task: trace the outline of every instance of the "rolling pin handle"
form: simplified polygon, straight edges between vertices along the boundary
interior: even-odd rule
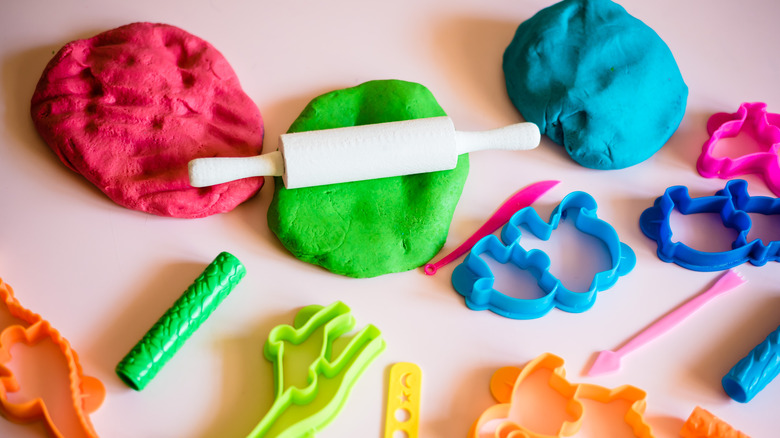
[[[491,130],[478,132],[458,131],[455,132],[456,144],[456,148],[458,155],[465,153],[473,152],[491,149],[506,150],[527,150],[532,149],[538,146],[541,138],[539,128],[534,123],[526,122],[522,122]]]
[[[285,166],[281,152],[276,151],[252,157],[228,157],[200,158],[190,161],[188,165],[190,184],[194,187],[205,187],[250,177],[265,176],[280,176],[284,174]]]

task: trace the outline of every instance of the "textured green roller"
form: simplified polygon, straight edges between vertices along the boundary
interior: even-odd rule
[[[215,259],[172,306],[164,314],[116,367],[116,372],[123,381],[135,390],[142,390],[181,347],[184,343],[211,314],[216,308],[229,294],[245,275],[246,271],[242,263],[230,253],[222,252]]]

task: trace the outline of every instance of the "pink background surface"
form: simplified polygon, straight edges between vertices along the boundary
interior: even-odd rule
[[[720,379],[736,362],[780,324],[779,265],[738,267],[750,283],[712,302],[673,331],[625,358],[621,372],[593,379],[582,376],[597,351],[615,348],[643,327],[707,287],[719,273],[694,272],[658,260],[654,244],[639,231],[638,217],[669,185],[686,184],[694,196],[712,195],[725,181],[701,178],[694,165],[706,137],[705,122],[713,112],[734,112],[743,101],[766,101],[770,111],[780,112],[779,3],[770,1],[624,1],[627,10],[657,31],[674,53],[690,92],[686,114],[678,131],[661,151],[643,164],[617,171],[594,171],[579,166],[547,138],[533,151],[512,153],[493,151],[472,154],[470,174],[453,219],[444,254],[466,239],[514,190],[541,179],[563,181],[536,204],[543,218],[569,191],[585,190],[599,202],[599,216],[610,222],[637,254],[637,268],[600,296],[592,310],[577,315],[555,310],[539,320],[517,321],[468,309],[449,284],[454,263],[430,278],[420,270],[359,280],[341,277],[293,259],[268,230],[265,215],[272,193],[272,180],[252,199],[230,213],[197,220],[166,219],[121,208],[62,165],[36,134],[29,116],[29,100],[40,73],[54,52],[67,42],[135,21],[165,22],[182,28],[212,43],[231,63],[248,95],[257,103],[266,123],[266,152],[276,149],[276,140],[313,96],[375,79],[403,79],[427,85],[461,131],[489,129],[522,120],[506,96],[500,59],[517,26],[551,1],[398,0],[391,2],[151,1],[109,2],[70,0],[55,2],[3,2],[0,24],[0,276],[14,288],[21,303],[50,321],[79,353],[85,373],[100,378],[106,385],[107,401],[91,418],[99,435],[106,437],[243,437],[252,429],[272,402],[272,373],[261,352],[270,328],[291,321],[298,308],[341,300],[351,307],[360,327],[371,322],[383,331],[388,347],[359,381],[340,415],[318,437],[382,436],[388,367],[399,361],[416,362],[424,370],[420,437],[464,437],[471,423],[493,402],[487,387],[492,372],[505,365],[520,366],[546,351],[564,358],[570,380],[612,387],[629,383],[648,391],[646,418],[659,437],[674,436],[695,406],[702,406],[754,438],[776,436],[780,381],[773,382],[748,404],[734,402],[721,390]],[[246,266],[249,275],[143,392],[130,391],[112,371],[119,360],[221,250],[235,254]],[[726,249],[713,221],[676,219],[680,239],[704,249]],[[561,241],[568,251],[561,253],[553,242],[550,252],[565,281],[576,281],[586,259],[570,252],[581,245]],[[19,426],[0,419],[0,436],[44,437],[41,426]],[[753,195],[770,195],[759,179],[747,177]],[[764,235],[777,241],[779,222],[768,222]]]

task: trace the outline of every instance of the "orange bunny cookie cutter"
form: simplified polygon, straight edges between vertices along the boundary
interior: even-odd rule
[[[560,357],[545,352],[522,368],[512,367],[504,367],[495,372],[490,383],[491,393],[499,404],[489,407],[473,424],[468,436],[470,438],[545,438],[574,436],[581,428],[587,412],[583,400],[590,400],[606,404],[618,400],[623,400],[629,404],[629,408],[622,419],[637,438],[654,438],[650,426],[643,418],[646,407],[646,392],[628,384],[613,389],[591,384],[572,384],[565,377],[564,361]],[[550,372],[548,382],[549,387],[567,400],[565,407],[567,418],[562,421],[555,434],[534,430],[519,423],[513,416],[513,404],[519,401],[518,389],[523,381],[533,374],[545,370]]]
[[[0,413],[9,420],[21,423],[28,423],[42,420],[46,429],[52,436],[59,438],[64,436],[55,423],[49,409],[40,397],[24,403],[12,403],[8,398],[8,393],[20,391],[21,387],[16,377],[7,365],[12,359],[11,350],[15,344],[22,343],[33,346],[49,338],[55,344],[64,357],[68,367],[69,383],[70,391],[77,424],[83,434],[91,438],[98,436],[88,416],[100,407],[105,397],[105,389],[101,381],[93,377],[84,375],[76,353],[65,338],[45,320],[39,315],[23,307],[15,297],[11,287],[0,278],[0,300],[14,319],[19,322],[6,326],[0,333]]]

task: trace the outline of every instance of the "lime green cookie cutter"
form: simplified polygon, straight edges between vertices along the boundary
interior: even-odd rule
[[[273,437],[286,438],[310,438],[336,417],[343,406],[351,389],[368,366],[386,347],[380,331],[374,325],[368,325],[351,337],[346,346],[334,355],[334,341],[353,330],[356,323],[349,307],[338,301],[326,307],[315,305],[305,307],[297,313],[292,326],[284,324],[274,327],[269,334],[264,350],[265,357],[274,364],[275,400],[268,412],[247,438]],[[285,341],[296,346],[314,337],[320,328],[322,345],[318,355],[307,368],[306,385],[301,388],[291,385],[287,388],[284,376]]]

